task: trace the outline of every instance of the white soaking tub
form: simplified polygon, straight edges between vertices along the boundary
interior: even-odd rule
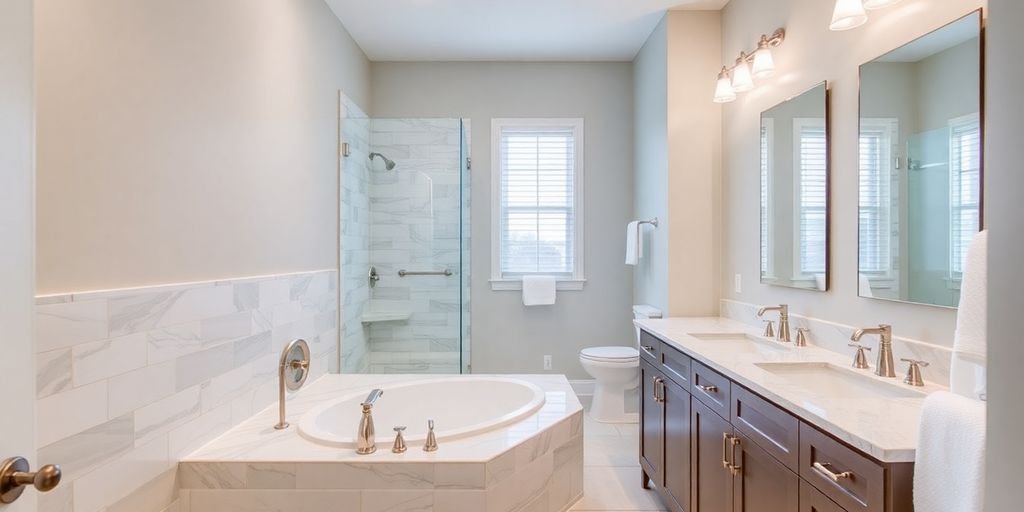
[[[393,427],[406,426],[405,439],[410,445],[422,443],[427,436],[427,420],[435,420],[435,433],[439,442],[464,438],[493,430],[517,421],[538,411],[545,404],[545,391],[535,384],[514,378],[488,377],[455,378],[436,378],[380,385],[384,392],[374,406],[372,412],[378,446],[388,448],[394,436]],[[298,426],[301,436],[311,441],[328,446],[352,448],[356,447],[356,435],[361,415],[361,405],[371,389],[365,389],[317,406],[302,416]]]

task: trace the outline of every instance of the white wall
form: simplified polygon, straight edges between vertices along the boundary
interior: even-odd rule
[[[38,98],[38,291],[42,293],[87,290],[331,268],[337,267],[337,92],[340,88],[362,105],[369,103],[368,61],[323,0],[218,1],[188,0],[165,2],[118,0],[71,2],[39,0],[36,22]]]
[[[988,225],[990,229],[988,319],[989,346],[988,427],[986,510],[995,511],[1019,510],[1024,499],[1024,493],[1017,475],[1020,460],[1024,460],[1024,445],[1019,438],[1024,426],[1024,409],[1021,404],[1020,392],[1024,385],[1020,364],[1024,359],[1024,346],[1021,342],[1024,278],[1020,265],[1024,258],[1024,211],[1019,202],[1024,189],[1024,175],[1021,171],[1024,151],[1019,141],[1024,130],[1024,103],[1020,98],[1020,84],[1024,79],[1024,63],[1019,53],[1024,46],[1024,34],[1018,29],[1024,21],[1024,4],[1018,0],[991,0],[987,46],[986,177],[988,184]]]
[[[543,354],[553,354],[554,373],[565,373],[571,378],[587,378],[577,360],[578,351],[585,346],[634,344],[631,324],[632,274],[623,263],[625,226],[632,216],[633,114],[632,66],[628,63],[374,63],[372,67],[373,98],[371,111],[374,117],[465,117],[472,121],[472,269],[473,373],[541,372]],[[559,291],[556,306],[523,308],[519,292],[491,291],[487,278],[490,274],[490,119],[501,117],[582,117],[586,119],[585,164],[585,209],[587,282],[584,291]]]
[[[722,62],[734,59],[741,50],[749,50],[761,34],[785,26],[788,40],[774,52],[778,71],[772,79],[723,109],[723,207],[724,225],[722,285],[726,297],[750,303],[789,303],[795,313],[855,325],[869,325],[890,321],[899,335],[945,345],[951,344],[956,314],[952,310],[863,299],[857,296],[857,240],[858,66],[979,7],[983,0],[951,0],[947,1],[905,0],[891,8],[871,13],[872,21],[860,28],[845,32],[831,32],[828,27],[834,2],[815,0],[732,0],[723,11],[723,31]],[[823,293],[777,288],[758,283],[759,252],[758,219],[758,119],[760,112],[826,78],[831,84],[831,177],[832,291]],[[734,274],[742,274],[743,292],[735,293],[733,283]]]

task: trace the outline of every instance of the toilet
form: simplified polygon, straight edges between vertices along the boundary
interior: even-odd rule
[[[579,359],[584,369],[595,381],[592,403],[589,414],[596,421],[604,423],[638,423],[638,411],[627,411],[626,396],[639,386],[639,328],[636,328],[635,346],[608,346],[583,348],[580,352]],[[662,312],[649,305],[633,305],[634,319],[662,318]]]

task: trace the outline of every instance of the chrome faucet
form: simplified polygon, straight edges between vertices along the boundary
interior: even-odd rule
[[[374,425],[372,415],[372,408],[374,404],[383,394],[383,389],[373,389],[366,399],[361,405],[362,409],[362,415],[357,434],[357,454],[364,455],[373,454],[376,450]]]
[[[876,328],[865,328],[857,329],[850,338],[853,342],[859,342],[863,335],[868,334],[876,334],[880,336],[879,350],[875,372],[876,375],[884,377],[895,378],[896,376],[894,365],[892,347],[892,329],[890,325],[881,324]]]
[[[791,336],[789,320],[789,306],[786,304],[782,304],[777,306],[765,306],[760,308],[758,312],[758,317],[762,317],[767,311],[779,311],[779,325],[776,338],[779,342],[787,343],[791,341]]]

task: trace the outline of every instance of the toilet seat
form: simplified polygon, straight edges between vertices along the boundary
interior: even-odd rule
[[[639,361],[639,352],[635,348],[620,346],[605,346],[603,347],[591,347],[585,348],[580,351],[580,358],[597,362],[631,364]]]

